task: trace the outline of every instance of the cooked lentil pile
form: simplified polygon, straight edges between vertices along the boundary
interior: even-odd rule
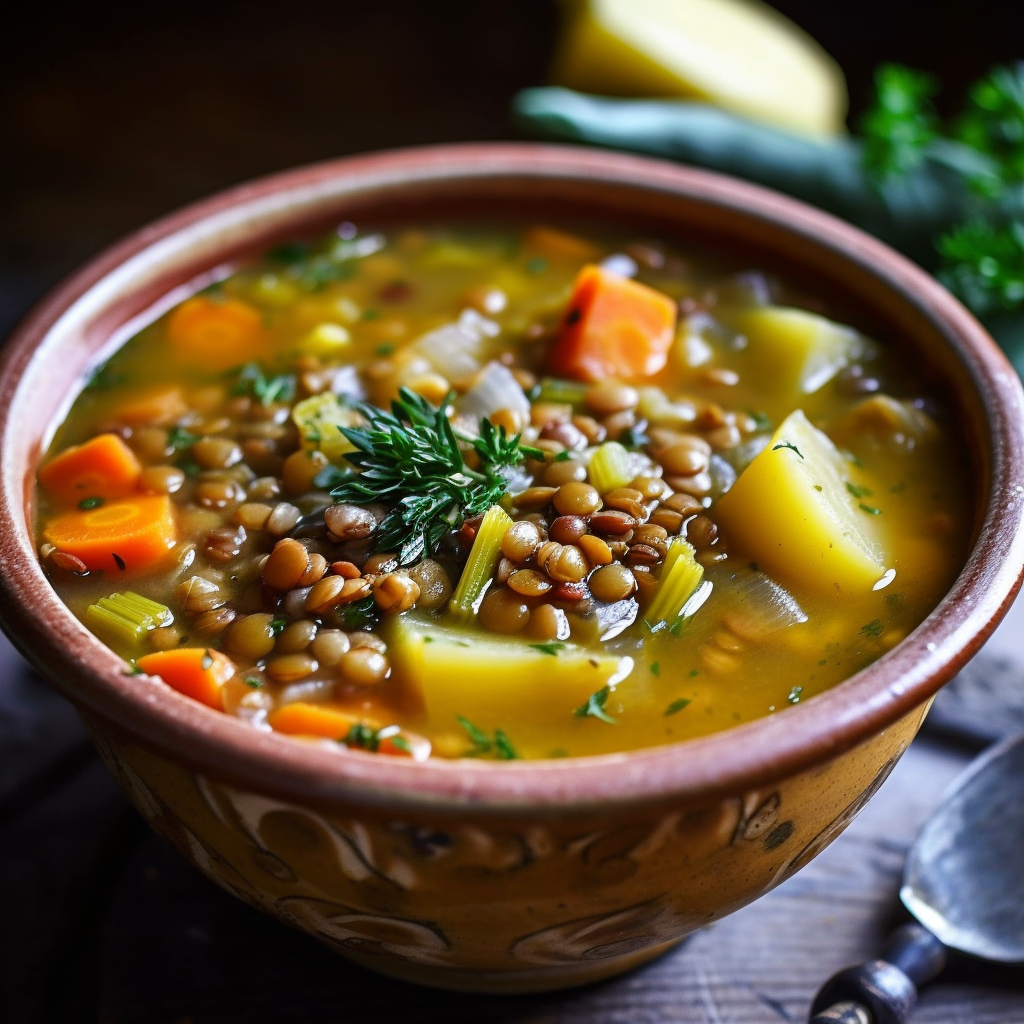
[[[761,272],[730,269],[662,243],[546,225],[361,230],[346,222],[327,238],[280,247],[256,262],[223,274],[147,326],[90,375],[38,472],[39,555],[52,584],[80,620],[119,654],[144,687],[152,678],[251,724],[331,746],[405,757],[555,758],[631,749],[707,734],[805,701],[880,657],[921,621],[955,577],[969,538],[971,475],[956,429],[939,398],[899,350],[828,317],[817,300]]]

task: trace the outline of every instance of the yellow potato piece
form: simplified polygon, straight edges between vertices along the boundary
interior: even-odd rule
[[[805,133],[833,134],[843,131],[847,100],[844,76],[838,66],[810,36],[772,8],[752,0],[586,0],[567,5],[567,23],[551,75],[557,85],[608,95],[682,97],[705,101],[758,120]]]
[[[448,628],[435,622],[422,622],[405,616],[392,621],[387,645],[393,673],[411,697],[418,698],[433,722],[458,728],[457,719],[461,716],[488,732],[499,728],[523,736],[532,727],[549,723],[553,712],[571,720],[574,710],[605,685],[613,687],[633,670],[632,658],[602,655],[566,642],[544,642],[522,637],[505,638]]]
[[[819,390],[844,368],[863,356],[873,343],[854,329],[803,309],[775,306],[761,306],[738,310],[731,310],[722,314],[723,321],[748,339],[746,346],[736,357],[740,374],[754,380],[771,381],[771,390],[790,408],[803,397]]]
[[[731,551],[751,557],[761,569],[787,586],[804,587],[822,594],[848,595],[868,593],[882,577],[891,558],[885,548],[881,519],[884,513],[869,503],[878,500],[868,493],[864,473],[846,460],[825,434],[813,426],[798,409],[782,423],[767,446],[740,475],[729,491],[715,504],[716,518],[722,527]]]

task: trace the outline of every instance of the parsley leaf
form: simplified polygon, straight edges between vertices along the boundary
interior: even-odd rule
[[[884,627],[880,619],[875,619],[861,627],[860,634],[876,639],[881,637]]]
[[[921,163],[937,136],[939,123],[931,98],[938,92],[938,84],[933,76],[901,65],[887,64],[879,67],[875,74],[876,95],[873,104],[865,114],[859,126],[864,142],[863,159],[866,168],[882,182],[909,172]]]
[[[783,449],[787,449],[793,451],[797,456],[803,460],[804,457],[798,448],[792,443],[788,441],[783,441],[773,446],[772,451]]]
[[[617,724],[617,720],[608,714],[604,709],[611,692],[610,687],[606,685],[591,695],[586,702],[574,710],[574,716],[578,718],[594,717],[603,722],[610,724]]]
[[[470,750],[463,756],[472,757],[477,757],[493,754],[498,760],[511,760],[518,759],[518,755],[507,735],[500,729],[496,729],[493,738],[462,716],[458,716],[457,720],[466,732],[472,744]]]
[[[664,712],[664,716],[668,717],[678,713],[688,706],[691,702],[691,699],[687,698],[678,698],[670,703]]]
[[[236,395],[250,395],[258,399],[265,408],[277,402],[287,403],[294,399],[296,391],[296,379],[291,373],[267,377],[258,363],[251,362],[244,365],[239,371],[232,393]]]
[[[557,656],[559,652],[564,649],[565,645],[563,642],[552,641],[550,642],[538,643],[527,645],[531,648],[547,655],[553,656]]]

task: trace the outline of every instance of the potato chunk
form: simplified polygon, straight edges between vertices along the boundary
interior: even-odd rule
[[[740,475],[729,491],[717,502],[717,518],[725,531],[729,545],[754,559],[759,567],[786,584],[822,593],[857,594],[869,591],[880,580],[892,558],[885,548],[879,521],[882,513],[870,503],[871,488],[862,471],[848,462],[823,432],[816,429],[798,409],[782,423],[767,446]]]
[[[460,715],[487,731],[500,728],[522,734],[550,719],[553,708],[563,710],[568,721],[575,709],[604,686],[614,686],[631,672],[634,662],[628,657],[602,655],[567,642],[530,644],[521,637],[505,638],[481,634],[473,635],[432,622],[426,624],[404,616],[392,622],[388,641],[392,670],[410,696],[420,702],[434,722],[456,728]]]
[[[873,343],[854,329],[803,309],[777,306],[762,306],[722,313],[722,320],[747,338],[747,344],[740,356],[742,363],[741,374],[756,380],[771,380],[773,391],[787,402],[789,409],[803,397],[817,392],[843,369],[865,355]]]

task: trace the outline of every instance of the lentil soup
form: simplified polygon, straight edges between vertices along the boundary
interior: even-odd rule
[[[259,728],[397,757],[572,757],[649,746],[717,731],[807,700],[880,657],[924,618],[952,582],[965,553],[970,527],[970,467],[940,399],[893,348],[827,316],[817,300],[760,272],[737,271],[663,243],[549,225],[361,230],[345,222],[325,240],[284,246],[180,303],[97,367],[58,430],[39,475],[38,551],[51,583],[76,615],[138,671]]]

